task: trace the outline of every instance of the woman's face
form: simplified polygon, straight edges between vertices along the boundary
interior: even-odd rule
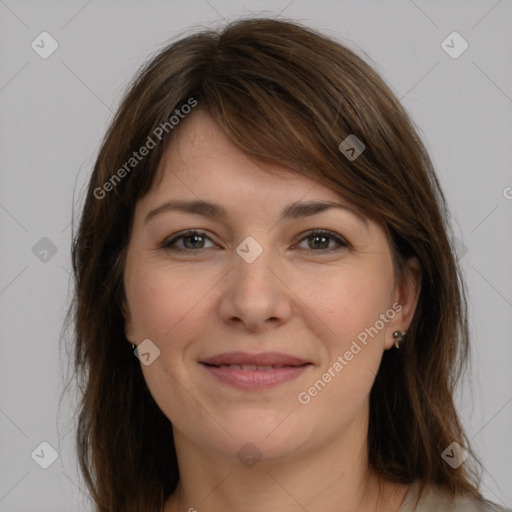
[[[418,291],[410,284],[395,286],[390,248],[382,226],[351,211],[335,192],[307,177],[287,169],[272,167],[277,176],[264,171],[269,167],[250,161],[224,137],[208,114],[197,111],[183,122],[162,160],[163,179],[137,204],[125,268],[127,339],[137,345],[146,340],[138,350],[144,377],[155,401],[174,426],[175,437],[217,457],[240,458],[255,452],[269,458],[305,454],[341,436],[366,437],[369,395],[384,350],[393,347],[393,330],[406,330],[411,319]],[[311,202],[335,202],[341,207],[319,208],[306,205]],[[198,203],[195,208],[171,208],[170,202]],[[186,229],[199,232],[179,237]],[[314,229],[332,232],[311,235]]]

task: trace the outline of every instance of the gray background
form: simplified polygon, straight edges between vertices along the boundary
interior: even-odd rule
[[[450,205],[470,295],[471,327],[474,339],[473,370],[458,400],[466,428],[486,468],[482,489],[485,496],[503,505],[512,506],[512,375],[510,371],[512,318],[511,228],[512,204],[512,58],[512,0],[451,1],[399,0],[382,2],[307,0],[257,1],[212,0],[124,2],[104,1],[28,1],[0,0],[0,106],[2,115],[0,145],[0,226],[2,237],[2,263],[0,267],[1,348],[0,369],[0,511],[92,511],[75,463],[72,394],[58,407],[67,367],[66,352],[60,349],[59,336],[70,293],[71,211],[79,212],[83,193],[101,138],[126,86],[145,59],[192,25],[215,26],[238,15],[254,12],[296,19],[344,41],[371,63],[390,85],[416,123],[432,157]],[[46,470],[35,463],[30,454],[45,440],[56,449],[60,457]],[[43,30],[49,32],[60,46],[48,59],[42,59],[30,46]],[[440,45],[451,32],[459,31],[470,47],[455,60]],[[56,246],[56,255],[41,253],[48,241],[38,242],[45,236]]]

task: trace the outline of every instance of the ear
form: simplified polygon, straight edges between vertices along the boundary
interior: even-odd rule
[[[422,275],[421,265],[416,257],[411,257],[405,263],[401,281],[395,284],[391,305],[399,304],[402,309],[394,308],[397,313],[394,318],[390,321],[386,330],[385,349],[389,349],[394,346],[393,332],[398,331],[406,332],[411,324],[417,304],[421,289]]]

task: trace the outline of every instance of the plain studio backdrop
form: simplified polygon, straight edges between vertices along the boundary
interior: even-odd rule
[[[74,447],[73,399],[67,397],[58,408],[68,361],[58,339],[70,295],[70,250],[72,209],[79,213],[85,187],[103,135],[126,86],[147,57],[193,26],[215,27],[241,15],[254,14],[286,17],[306,24],[348,44],[383,76],[417,125],[436,168],[452,212],[459,257],[467,279],[473,340],[472,371],[457,399],[468,434],[485,466],[482,491],[488,499],[512,507],[512,374],[510,370],[512,359],[512,227],[512,58],[512,4],[511,0],[451,1],[440,0],[346,1],[266,0],[110,1],[30,1],[0,0],[0,105],[2,115],[0,145],[0,225],[2,237],[2,261],[0,270],[1,343],[0,374],[0,511],[29,511],[78,512],[93,510],[78,472]]]

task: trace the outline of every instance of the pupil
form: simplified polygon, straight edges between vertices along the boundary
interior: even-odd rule
[[[184,240],[192,241],[190,240],[200,241],[202,237],[200,236],[202,235],[190,235]],[[189,245],[192,245],[192,249],[193,248],[198,246],[193,242]]]
[[[328,237],[318,235],[314,237],[314,240],[317,240],[322,239],[322,240],[325,246],[325,242],[327,238]],[[318,244],[314,244],[317,246],[318,248]]]

